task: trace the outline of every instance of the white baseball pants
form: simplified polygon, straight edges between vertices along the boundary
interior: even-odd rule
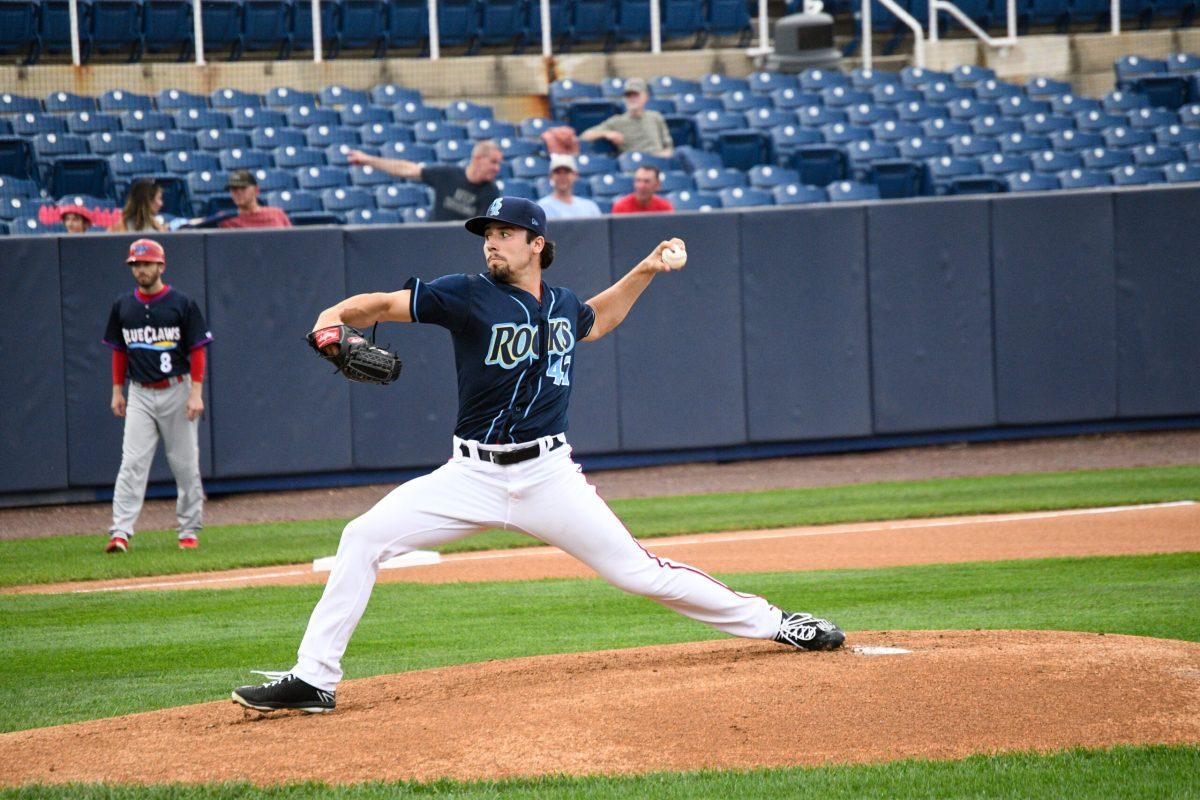
[[[571,459],[571,446],[562,444],[553,450],[554,436],[540,439],[541,455],[515,465],[501,466],[459,454],[464,443],[474,456],[480,445],[455,438],[454,458],[434,472],[401,485],[345,527],[326,588],[311,617],[291,673],[321,690],[332,691],[342,677],[341,658],[369,600],[380,562],[415,549],[435,547],[483,530],[497,528],[524,532],[579,559],[617,588],[652,599],[686,616],[738,637],[770,639],[777,634],[783,613],[759,596],[736,592],[697,569],[650,554],[632,537]],[[512,449],[523,445],[489,446],[489,449]]]

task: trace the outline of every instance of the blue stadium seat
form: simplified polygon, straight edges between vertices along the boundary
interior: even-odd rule
[[[670,158],[652,155],[634,151],[621,154],[616,160],[617,170],[630,173],[642,166],[654,166],[664,172],[672,168],[672,159]],[[606,161],[611,162],[611,158]]]
[[[142,152],[127,152],[109,157],[110,170],[116,179],[129,179],[147,173],[161,172],[166,169],[163,159],[158,156]]]
[[[742,208],[768,206],[774,205],[774,198],[770,191],[749,187],[738,186],[719,189],[718,194],[722,208]]]
[[[914,137],[910,139],[901,140],[897,143],[901,157],[908,159],[921,160],[951,155],[951,149],[948,142],[921,137]]]
[[[341,125],[341,118],[337,111],[330,108],[320,108],[308,105],[296,105],[288,108],[286,112],[287,121],[292,127],[307,128],[315,125],[336,126]]]
[[[1068,93],[1050,99],[1053,114],[1065,115],[1073,119],[1075,114],[1092,110],[1104,110],[1104,105],[1099,99],[1079,96]]]
[[[145,133],[143,139],[146,151],[154,153],[196,149],[198,145],[195,137],[191,132],[169,130],[156,130]]]
[[[1200,182],[1200,164],[1181,162],[1167,166],[1164,170],[1165,179],[1169,183]]]
[[[1106,112],[1092,110],[1076,115],[1076,129],[1082,132],[1094,132],[1099,133],[1109,128],[1127,125],[1126,117]]]
[[[921,89],[924,99],[928,102],[948,105],[959,100],[965,99],[974,100],[975,96],[974,91],[970,88],[958,85],[950,81],[939,80],[928,83]]]
[[[752,33],[751,18],[747,3],[742,0],[710,0],[705,4],[707,11],[706,22],[709,36],[738,36],[737,47],[744,47],[749,43]]]
[[[1006,153],[1002,152],[982,157],[979,162],[984,174],[1003,176],[1014,172],[1033,171],[1032,159],[1029,155],[1021,153]]]
[[[252,107],[242,107],[244,108],[233,109],[228,112],[234,128],[251,131],[262,128],[283,128],[287,127],[286,115],[277,110]]]
[[[1066,115],[1038,113],[1022,118],[1025,133],[1039,135],[1047,135],[1056,131],[1075,129],[1075,123],[1073,118]]]
[[[898,115],[894,108],[881,105],[873,105],[869,103],[862,103],[847,108],[848,123],[859,126],[872,126],[877,123],[892,120],[898,120]],[[775,114],[787,113],[776,110]]]
[[[315,92],[299,91],[289,87],[280,86],[269,89],[264,96],[266,107],[284,110],[299,106],[307,106],[311,108],[316,105],[317,100]]]
[[[1200,142],[1200,128],[1184,126],[1177,124],[1171,124],[1154,129],[1154,134],[1158,143],[1165,145],[1185,145],[1191,143]]]
[[[828,70],[817,68],[802,70],[798,78],[800,86],[805,91],[819,91],[836,86],[852,86],[848,77],[836,70]]]
[[[226,111],[248,108],[261,108],[263,104],[259,95],[230,88],[224,88],[213,91],[210,95],[208,104],[212,109]]]
[[[343,215],[331,212],[320,211],[318,212],[307,212],[288,215],[294,227],[308,226],[327,226],[342,225],[346,223]]]
[[[610,173],[591,177],[589,181],[593,197],[616,197],[628,194],[633,191],[633,178],[627,175]]]
[[[35,98],[18,95],[8,92],[0,92],[0,114],[8,115],[24,113],[37,113],[42,111],[41,103]]]
[[[720,97],[697,93],[689,92],[676,95],[674,99],[676,106],[676,114],[693,115],[707,111],[714,110],[719,111],[724,110],[725,106]]]
[[[11,235],[59,234],[66,233],[66,227],[60,223],[44,224],[36,217],[30,216],[15,219],[10,223],[9,230]]]
[[[24,218],[35,218],[40,207],[48,203],[34,198],[11,195],[0,195],[0,219],[7,220],[12,220]]]
[[[1050,191],[1057,190],[1060,186],[1056,175],[1037,172],[1020,172],[1007,175],[1008,192]]]
[[[129,55],[128,61],[137,61],[142,55],[143,43],[142,3],[138,0],[89,0],[90,10],[89,16],[88,47],[81,50],[81,58],[86,64],[92,52],[109,53],[127,50]]]
[[[568,104],[566,108],[566,121],[578,134],[614,115],[619,113],[623,110],[614,102],[602,100],[578,100]]]
[[[106,131],[115,133],[121,131],[120,119],[114,115],[87,111],[71,113],[67,118],[68,129],[73,134],[85,136],[92,134]]]
[[[386,123],[374,123],[361,126],[358,130],[360,139],[365,145],[380,145],[390,142],[411,142],[415,140],[411,128],[394,123],[388,122]]]
[[[880,141],[896,142],[917,137],[924,137],[923,125],[895,120],[886,120],[872,126],[873,137]]]
[[[429,198],[424,187],[415,184],[393,183],[385,186],[381,186],[375,190],[374,195],[377,207],[381,209],[396,209],[418,207],[426,207],[429,203]]]
[[[387,4],[388,9],[386,28],[388,46],[398,48],[425,48],[429,33],[428,3],[423,0],[391,0]],[[384,104],[383,99],[375,97],[373,92],[373,102]],[[402,102],[398,99],[392,102]],[[419,94],[416,99],[420,99]]]
[[[820,132],[814,129],[791,125],[785,125],[771,131],[772,147],[777,162],[781,164],[790,163],[791,154],[800,146],[822,144],[824,140]]]
[[[213,128],[197,132],[196,137],[197,147],[202,150],[211,151],[216,151],[238,147],[243,148],[250,148],[250,135],[243,131],[237,131]]]
[[[265,169],[273,167],[273,159],[269,154],[251,149],[233,148],[219,151],[218,156],[221,169],[225,171]]]
[[[188,173],[186,180],[190,194],[194,202],[202,204],[208,197],[218,194],[223,194],[227,192],[228,175],[219,171],[199,170]]]
[[[899,150],[895,144],[888,142],[877,142],[870,140],[854,141],[845,148],[849,164],[856,179],[864,181],[871,164],[878,161],[899,159]]]
[[[511,163],[514,177],[531,180],[544,176],[549,172],[549,160],[535,155],[527,155],[514,159]]]
[[[1123,126],[1117,126],[1104,131],[1102,135],[1105,147],[1121,149],[1126,148],[1131,148],[1153,143],[1156,139],[1151,131],[1142,129],[1134,129]]]
[[[503,155],[507,159],[532,155],[540,155],[544,149],[539,142],[531,140],[504,136],[495,140],[495,144],[499,147]]]
[[[691,172],[701,169],[719,168],[723,166],[718,155],[712,152],[689,146],[680,146],[675,148],[673,159],[680,169]]]
[[[381,147],[381,155],[391,158],[399,158],[414,161],[420,163],[430,163],[436,161],[436,154],[434,148],[430,145],[397,141],[388,143]]]
[[[822,104],[834,108],[844,108],[855,105],[874,102],[874,98],[871,93],[855,89],[849,86],[839,85],[821,90],[820,95]]]
[[[270,192],[265,195],[267,204],[280,209],[289,215],[323,210],[320,196],[314,192],[292,189],[286,189]]]
[[[506,137],[515,139],[519,134],[517,127],[511,123],[487,118],[470,120],[467,124],[467,133],[469,138],[474,141]]]
[[[1087,132],[1080,132],[1072,130],[1068,130],[1051,134],[1050,139],[1054,149],[1062,151],[1075,152],[1086,149],[1104,146],[1104,140],[1102,134]]]
[[[71,53],[71,45],[69,3],[65,0],[41,0],[39,6],[37,35],[40,42],[40,53]],[[79,40],[81,51],[86,51],[90,44],[90,18],[91,4],[86,1],[78,3]]]
[[[872,138],[872,131],[867,127],[851,125],[841,122],[822,126],[820,130],[825,142],[831,144],[846,144]]]
[[[276,51],[276,58],[285,59],[289,57],[293,44],[292,30],[293,24],[293,4],[287,0],[242,0],[243,6],[241,36],[242,52]],[[218,107],[214,101],[214,107]]]
[[[1132,149],[1135,165],[1146,167],[1164,167],[1175,163],[1184,162],[1186,158],[1185,152],[1178,147],[1150,144]]]
[[[341,125],[359,127],[367,124],[376,123],[394,124],[391,111],[387,108],[366,104],[353,103],[341,108],[340,113]]]
[[[563,44],[564,51],[569,51],[571,45],[598,42],[602,44],[606,50],[611,47],[614,31],[616,26],[615,3],[604,0],[576,0],[572,5],[566,39]]]
[[[1121,186],[1146,185],[1156,184],[1165,182],[1163,171],[1157,168],[1132,165],[1126,165],[1112,169],[1113,184]]]
[[[955,137],[973,134],[974,130],[971,124],[961,120],[946,119],[941,117],[936,117],[922,122],[918,134],[932,139],[947,140]]]
[[[1047,114],[1052,113],[1052,107],[1048,101],[1032,99],[1023,95],[1013,95],[1002,99],[999,103],[1002,116],[1019,118],[1028,116],[1032,114],[1043,113]]]
[[[769,165],[757,165],[750,169],[747,174],[750,186],[761,189],[771,189],[779,185],[799,183],[799,175],[795,170]]]
[[[922,88],[932,83],[939,82],[952,82],[953,78],[951,73],[912,66],[901,68],[899,74],[901,83],[905,86],[911,88]]]
[[[186,109],[174,114],[175,127],[181,130],[198,131],[212,129],[225,129],[231,127],[231,122],[228,115],[219,111],[196,109]]]
[[[323,190],[320,194],[324,210],[341,213],[348,212],[356,208],[375,208],[373,195],[365,189],[356,187],[337,187]]]
[[[378,209],[365,208],[350,210],[346,215],[347,225],[368,225],[399,224],[403,221],[401,217],[396,211],[388,209]]]
[[[317,148],[327,148],[333,145],[356,145],[360,143],[358,132],[356,129],[335,125],[326,125],[322,124],[309,127],[304,130],[307,146]]]
[[[40,192],[36,181],[26,178],[17,178],[0,174],[0,197],[36,198]]]
[[[827,125],[846,122],[848,118],[846,112],[840,109],[832,109],[817,105],[812,105],[799,110],[797,116],[802,126],[817,128]]]
[[[746,80],[748,89],[755,93],[775,97],[780,93],[789,90],[795,93],[800,91],[800,84],[797,76],[793,74],[767,70],[759,70],[751,73]]]
[[[756,109],[764,109],[774,107],[769,97],[741,90],[735,90],[719,97],[721,101],[723,109],[728,112],[744,112]]]
[[[1123,116],[1129,112],[1141,108],[1149,107],[1148,99],[1143,95],[1118,90],[1107,93],[1101,100],[1103,110],[1111,114]]]
[[[408,224],[424,223],[430,221],[430,212],[428,208],[422,207],[405,208],[400,211],[402,222]]]
[[[350,167],[350,179],[352,185],[371,187],[390,184],[394,182],[395,178],[387,173],[377,170],[370,166],[363,165]]]
[[[134,133],[141,133],[173,130],[175,126],[175,118],[170,114],[162,112],[143,110],[140,109],[123,113],[120,118],[122,129],[127,132]]]
[[[212,172],[216,172],[220,170],[219,158],[213,154],[199,151],[180,150],[163,153],[163,157],[165,169],[169,172],[177,174],[188,174],[192,172],[206,170]]]
[[[976,135],[989,136],[997,138],[1003,135],[1023,131],[1025,126],[1018,119],[999,116],[986,115],[972,121],[972,130]]]
[[[1015,132],[998,138],[1002,153],[1021,154],[1042,151],[1052,147],[1049,137],[1029,134],[1021,132]]]
[[[870,163],[863,180],[876,186],[882,199],[900,199],[921,196],[925,179],[924,165],[914,161],[899,159],[885,159]]]
[[[873,200],[880,199],[879,189],[875,185],[843,180],[832,182],[826,187],[830,202],[847,202]]]
[[[460,100],[445,106],[444,113],[445,119],[450,122],[466,124],[472,121],[487,119],[494,119],[494,111],[491,107],[466,101]]]
[[[468,140],[447,139],[437,142],[434,146],[435,154],[438,162],[446,164],[454,164],[470,158],[472,143]]]
[[[228,51],[229,60],[240,58],[242,47],[242,3],[238,0],[201,0],[201,15],[204,37],[204,48],[206,57],[211,58],[223,51]]]
[[[741,170],[747,170],[756,165],[769,163],[771,156],[771,139],[765,131],[742,129],[723,131],[717,135],[716,150],[725,166]]]
[[[397,84],[379,84],[372,87],[369,91],[369,100],[371,104],[390,107],[406,101],[422,103],[422,95],[420,90],[401,86]]]
[[[1168,73],[1181,74],[1187,74],[1200,72],[1200,55],[1193,53],[1171,53],[1166,60],[1167,68]]]
[[[7,119],[0,118],[0,136],[8,136],[13,134],[11,125]]]
[[[321,0],[319,7],[321,24],[323,53],[325,58],[335,58],[340,54],[341,38],[339,33],[341,21],[341,6],[339,0]],[[295,4],[292,32],[293,36],[292,44],[294,52],[311,52],[313,48],[313,32],[311,4],[302,1]]]
[[[901,86],[900,77],[897,73],[868,69],[860,67],[851,71],[850,76],[851,82],[854,87],[873,91],[877,87],[887,84]]]
[[[717,192],[724,188],[743,187],[748,185],[746,174],[742,170],[730,168],[711,168],[703,170],[697,170],[692,176],[697,190],[707,192]]]
[[[949,111],[946,106],[933,104],[923,101],[913,101],[897,105],[896,110],[901,121],[919,122],[938,117],[949,117]]]
[[[93,112],[98,110],[95,97],[84,96],[67,92],[59,91],[50,94],[42,101],[45,111],[57,114],[64,114],[84,111]]]
[[[41,42],[38,30],[38,19],[39,5],[28,0],[7,0],[0,4],[0,54],[25,53],[25,63],[34,63],[40,54]]]
[[[390,41],[389,30],[389,3],[384,0],[341,0],[341,48],[353,50],[369,49],[376,58],[383,56]]]
[[[371,104],[369,92],[365,90],[354,89],[338,84],[331,84],[320,89],[317,96],[321,106],[328,108],[342,108],[353,105],[367,106]]]
[[[420,143],[434,144],[439,141],[451,139],[463,140],[468,138],[466,126],[454,123],[435,120],[424,120],[414,126],[414,133],[416,141]]]
[[[576,157],[576,163],[580,177],[588,177],[599,174],[618,172],[620,168],[617,159],[611,156],[594,154],[582,154]]]
[[[805,205],[826,202],[829,198],[822,187],[804,185],[796,182],[775,186],[772,192],[776,205]]]
[[[997,140],[986,137],[967,134],[955,137],[948,140],[953,155],[960,157],[977,157],[999,152],[1001,146]]]
[[[995,80],[996,74],[994,70],[989,68],[973,65],[962,65],[951,71],[951,79],[957,84],[963,86],[969,86],[973,87],[988,80]]]
[[[63,156],[85,155],[88,151],[87,140],[80,137],[67,134],[51,133],[43,133],[33,137],[32,143],[36,156],[41,160]]]
[[[13,178],[37,179],[37,171],[34,148],[27,138],[20,137],[0,137],[0,175],[7,175]]]
[[[1191,127],[1200,127],[1200,101],[1180,108],[1179,110],[1180,124]]]
[[[922,101],[924,96],[916,89],[910,89],[898,84],[890,83],[885,83],[872,88],[872,95],[875,102],[893,106],[903,103]]]
[[[1078,153],[1053,150],[1048,150],[1031,155],[1034,172],[1046,173],[1054,175],[1070,169],[1083,168],[1083,162]]]
[[[954,179],[966,176],[981,175],[981,170],[978,161],[972,158],[966,158],[947,156],[926,160],[926,181],[922,193],[933,195],[943,195],[950,194],[951,185]]]
[[[155,106],[160,111],[174,112],[190,108],[203,109],[208,108],[208,100],[204,96],[176,89],[167,89],[159,92],[155,98]]]
[[[809,185],[827,185],[846,176],[847,165],[845,152],[839,147],[830,145],[802,145],[792,151],[788,165],[799,174],[801,183]]]
[[[731,76],[721,72],[711,72],[702,75],[699,81],[700,91],[705,95],[717,97],[736,90],[751,91],[750,80],[743,78]],[[794,78],[790,85],[796,86]],[[762,73],[769,77],[772,73]]]
[[[978,175],[976,176],[964,176],[955,178],[950,181],[948,187],[948,194],[955,195],[990,194],[1003,193],[1007,191],[1008,185],[1006,178],[989,175]]]
[[[531,200],[536,201],[538,197],[533,180],[521,178],[506,177],[508,178],[497,179],[497,186],[502,195],[516,196]]]
[[[27,112],[9,118],[13,132],[17,135],[29,137],[50,133],[64,134],[68,131],[66,119],[62,117],[46,114]]]
[[[1093,188],[1112,185],[1112,178],[1110,174],[1104,171],[1084,169],[1072,169],[1060,173],[1058,177],[1062,189],[1076,189]]]
[[[486,46],[509,46],[514,53],[520,52],[525,43],[528,31],[527,16],[529,11],[524,0],[490,0],[479,4],[479,16],[478,43]],[[536,27],[540,37],[540,22]]]
[[[602,100],[601,88],[598,84],[588,83],[568,78],[554,81],[550,85],[548,95],[552,114],[559,119],[564,115],[566,105],[577,100],[589,99]]]
[[[1116,78],[1119,83],[1132,80],[1139,77],[1151,75],[1164,74],[1168,73],[1168,66],[1165,60],[1149,58],[1137,55],[1129,55],[1118,58],[1114,63],[1114,69]]]
[[[709,211],[721,207],[720,196],[712,192],[706,192],[684,189],[668,193],[667,197],[676,211]]]
[[[1000,112],[998,104],[992,101],[966,97],[958,99],[948,105],[951,119],[971,121],[982,116],[999,116]]]
[[[1179,123],[1178,113],[1166,109],[1153,107],[1136,109],[1128,113],[1127,119],[1131,127],[1146,129],[1152,129]]]
[[[1040,100],[1068,94],[1072,91],[1071,83],[1044,77],[1035,77],[1026,83],[1026,94],[1031,98]]]
[[[700,138],[707,148],[715,149],[719,134],[723,132],[744,128],[745,124],[744,118],[740,113],[710,110],[696,115],[695,120]]]
[[[341,167],[325,166],[313,166],[299,169],[296,173],[300,188],[311,190],[319,190],[349,185],[349,174],[347,169]]]
[[[1114,168],[1134,164],[1134,158],[1132,152],[1105,148],[1095,148],[1088,150],[1083,150],[1080,154],[1086,168],[1090,170],[1110,170]]]
[[[109,163],[103,157],[87,156],[66,156],[54,159],[50,164],[48,178],[48,190],[51,195],[56,196],[75,194],[85,194],[103,198],[115,197],[115,189]]]
[[[812,105],[818,105],[821,101],[820,93],[806,92],[799,89],[789,87],[772,92],[770,96],[774,107],[781,110],[793,110]]]
[[[686,147],[697,147],[700,143],[700,135],[694,117],[681,114],[673,114],[664,117],[675,148]]]
[[[441,110],[433,106],[425,106],[421,101],[405,101],[392,107],[393,121],[403,124],[414,124],[426,120],[442,120],[443,116]]]
[[[1190,82],[1188,77],[1180,75],[1158,75],[1138,78],[1130,83],[1129,90],[1146,97],[1150,106],[1174,110],[1185,104],[1189,100]]]

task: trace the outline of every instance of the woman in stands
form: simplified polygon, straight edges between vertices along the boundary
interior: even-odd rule
[[[120,220],[110,228],[110,232],[147,232],[164,231],[168,228],[162,223],[159,213],[163,205],[162,190],[153,180],[142,179],[134,182],[129,190],[126,203]]]

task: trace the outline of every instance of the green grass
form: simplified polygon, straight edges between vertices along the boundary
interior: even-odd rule
[[[929,800],[979,798],[1026,800],[1076,797],[1102,800],[1196,798],[1196,777],[1200,772],[1200,748],[1151,746],[1093,750],[1077,749],[1046,755],[1023,753],[973,757],[952,761],[899,761],[876,765],[653,774],[625,777],[555,777],[497,782],[367,783],[333,787],[321,784],[293,784],[266,788],[243,784],[139,787],[88,785],[37,787],[0,791],[1,800],[234,800],[382,800],[386,798],[452,798],[458,800],[578,800],[583,797],[610,800],[717,800],[775,798],[826,800],[857,800],[861,798],[892,798],[896,800]]]
[[[1011,512],[1200,499],[1200,465],[1176,467],[1109,470],[897,482],[732,494],[712,494],[618,500],[610,504],[634,534],[644,538],[683,533],[966,514]],[[0,542],[0,586],[151,575],[304,562],[334,553],[344,520],[324,520],[206,528],[199,551],[178,551],[173,534],[139,533],[130,554],[106,557],[101,550],[105,538],[65,536]],[[539,544],[525,536],[493,531],[450,545],[444,551],[476,550]]]
[[[320,586],[300,586],[218,591],[154,592],[76,595],[11,595],[0,598],[6,660],[0,675],[0,732],[220,699],[233,687],[256,679],[248,670],[289,668]],[[1110,632],[1200,641],[1200,553],[1147,556],[1040,560],[893,568],[726,576],[734,587],[764,595],[783,607],[827,614],[849,630],[1017,628]],[[496,659],[722,638],[722,634],[595,580],[547,580],[528,582],[432,585],[382,584],[378,586],[344,661],[350,678]],[[471,619],[471,625],[446,625],[446,619]]]

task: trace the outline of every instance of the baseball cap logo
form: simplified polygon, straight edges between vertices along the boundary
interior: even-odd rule
[[[499,216],[503,202],[503,198],[498,198],[492,202],[487,212],[487,216]]]

